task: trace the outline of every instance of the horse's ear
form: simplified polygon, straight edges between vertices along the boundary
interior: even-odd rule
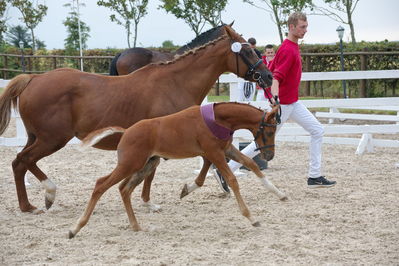
[[[232,28],[231,28],[229,24],[227,28],[226,26],[225,29],[227,33],[231,39],[234,39],[234,35],[236,34]]]
[[[234,23],[234,21],[232,21],[229,25],[229,27],[232,27]]]

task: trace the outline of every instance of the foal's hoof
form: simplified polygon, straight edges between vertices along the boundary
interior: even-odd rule
[[[180,199],[181,199],[189,194],[188,189],[188,188],[187,184],[185,184],[182,190],[180,195]]]
[[[286,196],[284,196],[279,199],[282,201],[288,201],[288,197]]]
[[[75,234],[73,234],[71,230],[69,230],[68,237],[70,239],[74,238]]]
[[[261,226],[259,222],[256,222],[252,224],[254,227],[260,227]]]
[[[146,207],[148,210],[152,212],[156,212],[161,211],[161,206],[156,204],[151,203],[150,201],[146,202],[142,201],[142,206]]]
[[[29,211],[29,212],[36,215],[41,214],[45,213],[44,212],[44,210],[36,208]]]
[[[50,209],[51,205],[52,206],[54,202],[54,199],[53,201],[49,200],[46,196],[45,199],[45,205],[47,210]]]

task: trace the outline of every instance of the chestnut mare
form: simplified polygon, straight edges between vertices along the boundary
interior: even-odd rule
[[[36,213],[43,212],[29,203],[24,180],[27,169],[41,182],[45,189],[45,199],[46,209],[50,208],[55,199],[56,187],[37,165],[39,160],[61,149],[75,136],[81,140],[94,130],[110,126],[118,126],[126,128],[143,119],[167,115],[201,103],[219,76],[226,71],[232,72],[251,81],[256,81],[262,86],[271,86],[272,75],[265,65],[260,63],[256,55],[243,38],[228,25],[213,29],[219,31],[219,37],[210,40],[204,45],[191,50],[170,62],[148,65],[128,75],[111,77],[88,73],[70,69],[58,69],[42,74],[23,74],[12,79],[0,97],[0,135],[4,132],[10,121],[11,105],[18,109],[27,131],[27,144],[12,163],[20,211]],[[116,134],[102,140],[94,147],[107,150],[115,150],[122,134]],[[155,170],[145,179],[142,195],[143,201],[152,206],[150,202],[150,188]],[[232,42],[236,48],[239,43],[245,43],[239,51],[232,52]]]
[[[262,110],[247,104],[233,103],[220,103],[207,106],[193,106],[174,114],[157,118],[142,120],[127,129],[111,127],[95,131],[87,136],[83,141],[88,147],[94,145],[104,137],[117,133],[124,132],[117,147],[118,161],[116,168],[108,175],[98,179],[86,209],[74,228],[69,231],[69,238],[73,238],[87,223],[99,199],[109,188],[123,180],[119,186],[119,190],[131,225],[134,231],[141,230],[133,211],[131,201],[131,194],[149,173],[149,165],[158,165],[159,157],[153,159],[155,155],[166,158],[179,159],[199,156],[203,157],[207,167],[200,174],[192,185],[184,187],[181,198],[203,185],[207,171],[211,163],[215,164],[233,191],[242,214],[255,226],[261,225],[251,215],[241,196],[236,178],[226,163],[225,156],[241,163],[248,167],[258,176],[265,187],[274,193],[282,200],[287,200],[285,194],[278,190],[264,175],[253,160],[240,152],[232,144],[232,132],[239,129],[246,129],[250,130],[264,159],[271,160],[274,155],[274,142],[277,123],[275,117],[279,107],[275,105],[270,112],[266,113]],[[219,127],[217,133],[228,131],[223,138],[213,133],[210,129],[215,127]],[[211,116],[213,121],[208,122]]]
[[[167,61],[173,60],[175,56],[180,55],[189,50],[194,48],[205,44],[210,39],[214,39],[219,37],[219,33],[218,30],[210,29],[207,34],[202,34],[189,43],[183,46],[173,53],[166,52],[162,52],[139,47],[127,49],[120,53],[115,56],[111,62],[110,69],[110,75],[126,75],[148,64],[162,61],[166,62]],[[215,29],[221,28],[223,26],[220,26]]]

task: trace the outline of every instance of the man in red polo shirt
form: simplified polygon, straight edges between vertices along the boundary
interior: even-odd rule
[[[301,12],[295,12],[288,17],[288,35],[277,52],[269,67],[273,74],[273,82],[271,88],[271,92],[273,96],[278,96],[281,106],[281,123],[278,127],[277,130],[289,119],[294,121],[305,129],[311,135],[310,148],[310,159],[307,183],[309,188],[330,187],[334,186],[337,182],[327,180],[321,173],[322,138],[324,133],[324,129],[320,123],[304,105],[298,100],[299,94],[299,88],[302,71],[301,57],[298,42],[298,40],[303,38],[307,31],[308,24],[307,19],[305,14]],[[255,157],[260,151],[255,151],[256,147],[255,142],[253,142],[241,151],[250,158]],[[241,166],[238,162],[230,161],[229,166],[233,172]],[[223,178],[217,171],[214,177],[221,180],[218,184],[223,184]],[[226,192],[230,192],[226,185],[221,188]]]

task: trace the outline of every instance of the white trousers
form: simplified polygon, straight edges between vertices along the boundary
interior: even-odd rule
[[[322,143],[322,138],[324,133],[324,129],[320,122],[316,119],[313,115],[301,102],[298,101],[294,103],[287,105],[281,105],[281,124],[277,128],[277,133],[283,124],[289,119],[293,120],[295,122],[305,129],[309,133],[311,138],[310,143],[309,151],[310,155],[309,170],[308,176],[311,178],[316,178],[321,176]],[[252,141],[249,145],[242,150],[245,155],[251,158],[255,157],[260,151],[255,151],[256,147],[255,141]],[[234,172],[242,165],[237,162],[230,159],[229,165],[230,169]]]

